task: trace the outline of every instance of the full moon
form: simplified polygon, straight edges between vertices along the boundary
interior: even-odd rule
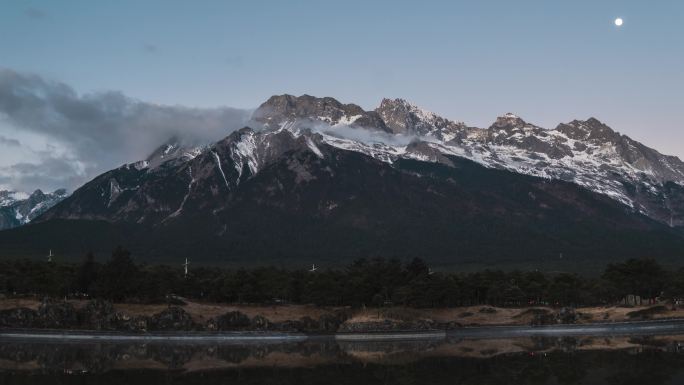
[[[622,26],[623,22],[623,19],[621,18],[616,18],[614,22],[616,26]]]

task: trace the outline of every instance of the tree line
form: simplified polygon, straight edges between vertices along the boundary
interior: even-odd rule
[[[626,262],[608,265],[599,277],[587,277],[576,274],[488,270],[472,273],[432,272],[423,260],[415,259],[406,264],[394,259],[359,259],[343,268],[313,271],[263,267],[251,269],[234,269],[210,267],[195,267],[186,277],[181,266],[136,264],[128,251],[119,246],[106,263],[96,262],[94,254],[88,253],[81,264],[53,263],[26,260],[0,261],[0,291],[6,296],[34,296],[41,297],[98,298],[116,302],[161,303],[177,297],[216,302],[237,303],[279,303],[312,304],[324,306],[383,306],[440,307],[477,305],[508,306],[542,305],[561,306],[599,305],[616,303],[629,294],[638,295],[645,299],[663,298],[672,299],[684,297],[684,269],[667,270],[652,259],[631,259]]]

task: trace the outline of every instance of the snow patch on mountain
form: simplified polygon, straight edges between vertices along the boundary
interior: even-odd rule
[[[235,167],[240,177],[245,164],[247,165],[252,175],[256,174],[258,170],[258,163],[256,153],[257,145],[255,141],[255,135],[252,130],[241,135],[240,140],[235,142],[231,150],[232,158],[235,164]]]
[[[67,191],[62,188],[51,193],[44,193],[39,189],[30,194],[24,192],[10,191],[0,191],[0,230],[11,228],[27,224],[47,210],[67,197],[68,195]]]
[[[291,131],[295,136],[306,135],[305,127],[320,133],[323,143],[341,149],[363,153],[384,162],[392,163],[401,158],[408,158],[430,162],[443,161],[434,153],[463,157],[490,168],[497,168],[548,179],[558,179],[574,183],[615,199],[630,208],[656,218],[664,202],[655,203],[663,200],[661,190],[664,183],[672,182],[684,186],[684,164],[678,158],[664,155],[616,132],[595,118],[584,121],[577,120],[560,125],[554,129],[546,129],[527,122],[516,114],[507,113],[497,118],[489,128],[469,127],[463,123],[451,121],[401,99],[384,99],[374,112],[381,118],[382,124],[360,126],[359,122],[365,115],[355,110],[353,114],[341,108],[336,115],[314,113],[307,115],[301,111],[328,104],[317,100],[289,97],[287,111],[299,111],[295,114],[262,114],[262,119],[278,122],[278,129]],[[415,146],[412,142],[427,142],[426,146]]]
[[[230,187],[225,174],[222,167],[221,162],[221,160],[219,156],[215,151],[211,151],[216,161],[217,166],[220,173],[225,184],[226,188],[230,189]],[[237,172],[241,172],[241,168],[237,170],[239,171]]]
[[[171,141],[163,145],[146,160],[134,168],[151,173],[168,162],[186,162],[197,166],[197,175],[214,172],[218,181],[227,187],[239,185],[247,169],[251,178],[288,151],[310,151],[322,160],[326,157],[326,146],[361,153],[391,165],[401,159],[410,159],[453,166],[450,156],[465,158],[489,168],[501,169],[542,178],[570,182],[614,199],[634,211],[638,211],[662,222],[684,225],[684,206],[678,203],[684,200],[684,164],[676,157],[663,155],[617,132],[594,118],[561,124],[553,129],[546,129],[527,122],[513,113],[502,114],[489,128],[470,127],[463,123],[451,121],[401,99],[385,99],[375,111],[365,111],[353,104],[343,104],[331,98],[297,97],[284,95],[273,97],[256,110],[253,119],[257,128],[244,128],[211,145],[187,146]],[[187,194],[177,211],[182,209],[191,194],[195,179],[191,171]],[[666,183],[673,183],[680,188],[665,187]]]

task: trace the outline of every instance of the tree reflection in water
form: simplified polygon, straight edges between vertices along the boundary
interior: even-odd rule
[[[160,384],[323,384],[474,384],[675,384],[684,380],[684,355],[680,352],[684,336],[670,337],[656,337],[578,338],[527,338],[496,340],[461,340],[397,342],[337,342],[331,338],[297,343],[229,345],[225,344],[177,344],[155,343],[141,344],[91,343],[77,344],[0,342],[0,383],[9,385],[20,384]]]

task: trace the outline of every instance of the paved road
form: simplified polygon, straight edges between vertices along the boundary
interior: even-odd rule
[[[608,336],[631,335],[671,335],[684,334],[684,319],[671,320],[605,323],[537,326],[508,326],[486,327],[469,327],[447,331],[448,336],[476,339],[503,338],[537,336]]]
[[[140,341],[161,342],[196,343],[206,342],[234,344],[257,343],[287,343],[298,342],[314,339],[326,339],[333,338],[344,341],[374,341],[442,339],[449,337],[472,339],[490,339],[541,336],[557,337],[568,336],[608,336],[631,335],[684,335],[684,319],[672,320],[595,324],[532,326],[495,326],[467,327],[446,331],[414,331],[383,333],[342,333],[334,335],[308,335],[297,333],[274,333],[240,332],[213,333],[209,332],[183,332],[128,334],[116,332],[105,332],[58,330],[49,331],[39,330],[0,330],[0,341],[12,341],[91,342],[136,342]]]
[[[261,344],[298,342],[306,340],[310,337],[300,333],[272,333],[250,332],[167,332],[142,333],[108,332],[71,330],[33,330],[29,329],[19,330],[0,330],[0,341],[6,341],[10,340],[19,341],[73,342],[156,342],[198,343],[207,342],[242,344],[255,343]]]

